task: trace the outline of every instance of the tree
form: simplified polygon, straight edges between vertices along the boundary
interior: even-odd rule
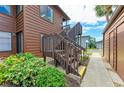
[[[106,17],[106,21],[109,22],[109,17],[112,13],[113,12],[112,9],[112,5],[96,5],[95,9],[96,13],[96,14],[98,17],[102,17],[105,16]]]
[[[88,47],[92,49],[92,48],[96,48],[96,42],[95,38],[91,37],[90,36]]]

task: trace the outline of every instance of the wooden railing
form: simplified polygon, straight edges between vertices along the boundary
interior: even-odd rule
[[[60,34],[67,40],[72,43],[76,46],[83,50],[85,50],[85,48],[84,48],[78,44],[72,39],[71,39],[67,33],[65,33],[67,32],[63,30],[61,33],[58,34]]]
[[[53,58],[59,63],[63,66],[62,67],[66,69],[66,73],[72,73],[78,75],[79,75],[78,72],[78,68],[80,61],[81,50],[82,51],[79,47],[76,46],[72,43],[67,40],[62,36],[58,34],[50,34],[52,35],[47,36],[49,35],[43,37],[43,42],[45,43],[43,47],[44,47],[43,50],[44,48],[43,53],[44,51],[44,56],[48,56]]]
[[[62,26],[62,30],[70,30],[70,25],[64,25],[66,26]]]
[[[68,30],[68,35],[73,41],[75,39],[76,35],[81,35],[82,33],[82,27],[80,23],[77,23],[69,32]]]
[[[66,73],[72,73],[78,75],[79,75],[78,72],[79,63],[81,62],[80,58],[82,50],[84,50],[84,48],[83,48],[76,43],[70,38],[69,37],[67,33],[63,31],[64,32],[51,34],[47,35],[44,35],[42,41],[43,39],[43,53],[44,57],[48,56],[54,58],[55,60],[55,62],[59,63],[65,70],[66,68]]]

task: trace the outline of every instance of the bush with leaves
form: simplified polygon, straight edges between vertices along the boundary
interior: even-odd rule
[[[24,62],[26,60],[30,60],[32,58],[36,58],[33,54],[26,52],[28,53],[21,53],[14,55],[12,55],[5,59],[4,62],[6,65],[11,66],[17,63]]]
[[[36,78],[36,86],[41,87],[64,87],[65,85],[65,77],[64,73],[63,73],[59,71],[55,68],[49,67],[45,66],[47,67],[45,67],[41,70],[39,74]]]
[[[0,64],[0,85],[1,83],[2,85],[5,80],[5,76],[8,69],[8,67],[1,63]]]
[[[25,62],[19,63],[16,64],[11,67],[8,71],[9,72],[6,76],[7,80],[8,81],[15,85],[20,86],[29,86],[27,87],[31,86],[35,86],[35,78],[39,73],[39,71],[43,68],[41,67],[45,66],[45,64],[43,60],[41,61],[40,59],[34,58],[29,59],[31,60],[26,60]]]
[[[3,61],[0,65],[0,84],[2,84],[6,82],[7,81],[11,82],[11,80],[12,78],[10,77],[14,75],[14,71],[18,73],[20,73],[19,71],[22,69],[25,71],[26,68],[29,69],[31,68],[32,70],[36,68],[34,67],[40,67],[40,68],[44,66],[46,66],[46,62],[43,61],[43,59],[36,57],[32,54],[30,53],[19,53],[21,54],[12,55],[5,59],[4,62]],[[12,81],[12,83],[14,84],[13,82],[17,82],[16,81]],[[25,75],[25,73],[21,73],[23,74]],[[17,78],[19,77],[17,76],[16,76]]]
[[[85,56],[81,56],[81,60],[84,61],[88,60],[89,58],[89,56],[87,55],[83,55]]]
[[[23,53],[19,54],[13,55],[9,57],[2,63],[1,62],[0,69],[0,84],[7,83],[17,86],[28,87],[36,87],[34,86],[40,87],[45,86],[43,87],[52,86],[50,87],[59,86],[65,86],[65,77],[63,73],[59,71],[55,68],[48,67],[46,63],[43,59],[36,57],[30,53]]]

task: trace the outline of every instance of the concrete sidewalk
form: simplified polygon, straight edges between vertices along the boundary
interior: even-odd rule
[[[101,57],[99,53],[95,52],[93,52],[92,57],[91,55],[90,61],[88,65],[86,73],[82,81],[81,86],[82,87],[114,87],[114,85],[110,76],[109,73],[105,67],[105,66]]]

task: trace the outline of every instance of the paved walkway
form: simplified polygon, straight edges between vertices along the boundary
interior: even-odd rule
[[[81,86],[82,87],[113,87],[114,85],[110,76],[109,73],[105,67],[105,66],[101,57],[99,53],[95,52],[93,52],[92,57],[91,55],[90,61],[88,65],[86,73],[82,81]]]
[[[120,77],[115,71],[114,69],[113,71],[113,68],[111,66],[108,62],[104,62],[104,64],[106,68],[109,73],[109,75],[110,75],[115,87],[124,87],[124,82]]]

